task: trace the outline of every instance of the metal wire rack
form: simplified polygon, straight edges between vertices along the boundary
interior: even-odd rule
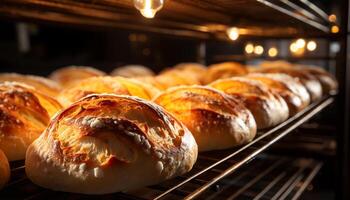
[[[73,194],[48,190],[37,186],[30,182],[25,176],[23,162],[17,162],[11,163],[12,175],[11,180],[0,193],[1,199],[48,199],[98,199],[102,198],[107,199],[177,199],[181,198],[190,199],[194,198],[207,199],[215,199],[219,198],[228,199],[245,199],[248,197],[254,199],[297,199],[313,178],[321,167],[322,163],[311,159],[296,159],[272,156],[268,156],[261,154],[266,149],[299,126],[307,121],[328,106],[334,101],[334,97],[328,96],[321,100],[312,104],[302,111],[281,124],[269,130],[259,132],[257,137],[249,144],[233,149],[201,153],[192,171],[184,175],[173,178],[158,185],[151,186],[126,193],[118,193],[100,196]]]

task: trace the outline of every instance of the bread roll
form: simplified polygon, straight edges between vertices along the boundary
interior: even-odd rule
[[[300,81],[305,87],[309,93],[312,101],[316,101],[322,98],[322,87],[320,83],[315,76],[310,73],[306,71],[295,68],[288,67],[280,67],[282,68],[276,67],[271,67],[269,68],[263,68],[259,70],[259,72],[266,73],[281,73],[289,75]]]
[[[68,66],[59,69],[51,73],[50,78],[58,83],[62,86],[66,88],[75,83],[87,78],[102,76],[106,75],[105,73],[97,69],[91,67],[81,66]]]
[[[164,86],[161,82],[159,82],[155,76],[149,76],[145,77],[136,77],[132,79],[134,79],[153,86],[154,87],[160,90],[165,90],[166,88],[165,84]]]
[[[106,93],[121,94],[135,96],[150,100],[157,94],[158,94],[159,90],[148,84],[136,80],[120,77],[115,77],[103,76],[101,77],[94,77],[83,80],[62,91],[58,97],[58,100],[66,107],[78,100],[90,94],[101,93]]]
[[[321,84],[322,86],[322,90],[324,94],[328,94],[333,91],[333,92],[337,91],[338,87],[338,85],[337,81],[333,75],[323,69],[319,67],[304,66],[299,69],[304,70],[309,73],[315,76]]]
[[[37,76],[29,75],[25,75],[13,73],[1,73],[0,76],[0,83],[7,82],[18,82],[26,84],[33,87],[43,93],[52,97],[56,97],[62,88],[55,82],[49,79]]]
[[[156,81],[164,88],[168,88],[176,86],[189,85],[197,85],[201,84],[199,80],[196,79],[192,76],[178,70],[169,70],[155,77]]]
[[[223,62],[225,63],[221,63],[208,66],[208,70],[204,79],[205,84],[208,84],[216,80],[224,78],[229,78],[229,77],[245,75],[248,73],[248,69],[246,69],[244,65],[238,63],[232,62]]]
[[[294,64],[291,63],[284,60],[278,60],[274,61],[262,61],[259,65],[260,67],[265,68],[283,68],[294,67]]]
[[[246,143],[252,140],[256,134],[256,124],[252,115],[243,105],[221,92],[205,86],[182,86],[168,89],[153,100],[173,114],[176,118],[184,123],[190,130],[195,138],[199,148],[199,151],[206,151],[220,149],[225,149]]]
[[[3,188],[8,181],[10,177],[10,168],[8,160],[6,156],[2,150],[0,148],[0,191]]]
[[[52,116],[62,108],[57,101],[46,95],[42,94],[29,86],[15,83],[6,82],[1,84],[0,85],[0,149],[2,149],[10,161],[24,159],[26,150],[29,144],[31,144],[42,132],[46,127],[50,120],[50,116]]]
[[[288,106],[289,110],[289,115],[292,116],[294,115],[306,107],[309,103],[309,95],[306,90],[303,86],[302,84],[298,84],[293,78],[287,75],[284,75],[285,80],[281,79],[283,78],[279,78],[273,77],[279,74],[264,74],[254,73],[246,76],[246,77],[250,79],[259,81],[265,85],[272,90],[279,94],[286,102]],[[305,98],[300,95],[298,91],[299,91],[298,87],[302,87],[302,91],[304,88],[304,92],[307,96],[308,98],[305,102]]]
[[[120,76],[129,78],[140,77],[149,76],[153,76],[155,75],[153,71],[146,67],[141,65],[127,65],[125,66],[119,67],[115,69],[110,73],[112,77],[113,76]]]
[[[103,95],[91,95],[73,104],[54,118],[49,126],[43,133],[28,149],[26,156],[26,173],[29,179],[40,186],[54,190],[78,193],[93,194],[103,194],[129,190],[158,183],[166,179],[188,172],[196,161],[198,148],[193,137],[186,127],[154,103],[136,97],[101,94]]]
[[[240,78],[236,77],[236,78],[221,79],[208,85],[219,90],[235,98],[240,100],[252,113],[255,119],[258,129],[262,129],[271,127],[276,125],[284,121],[288,118],[289,114],[288,106],[281,96],[275,92],[269,89],[258,81],[251,80],[247,78]]]
[[[171,69],[176,70],[183,72],[183,75],[191,79],[196,80],[197,83],[204,84],[204,78],[206,75],[207,70],[206,66],[203,65],[198,63],[181,63],[177,65],[176,65]]]

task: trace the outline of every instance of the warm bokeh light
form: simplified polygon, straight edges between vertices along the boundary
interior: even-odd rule
[[[339,31],[339,27],[337,25],[333,25],[331,28],[331,32],[334,33],[338,33]]]
[[[298,42],[294,42],[292,43],[291,43],[290,47],[290,51],[295,55],[299,56],[303,54],[305,50],[305,48],[303,47],[300,48],[297,43]]]
[[[272,47],[268,50],[268,54],[270,57],[274,57],[278,55],[278,49],[274,47]]]
[[[311,41],[308,42],[306,48],[307,46],[307,50],[310,51],[314,51],[317,47],[317,43],[316,42],[311,40]]]
[[[264,51],[264,49],[261,45],[257,45],[256,47],[255,45],[254,52],[254,53],[258,55],[262,55]]]
[[[245,48],[245,52],[248,54],[252,54],[254,51],[254,45],[250,43],[249,43],[247,44],[246,44]]]
[[[330,14],[328,18],[330,22],[336,22],[337,18],[335,14],[331,14],[331,16]]]
[[[230,39],[233,40],[233,41],[238,39],[239,35],[239,29],[235,27],[232,27],[227,29],[227,34]]]
[[[134,5],[140,12],[144,17],[149,18],[153,18],[157,12],[158,11],[163,7],[164,1],[165,0],[134,0]]]
[[[304,39],[300,38],[301,39],[297,39],[296,42],[295,42],[298,48],[304,48],[306,43]]]
[[[290,47],[290,51],[294,53],[295,52],[298,50],[298,47],[296,43],[294,42],[292,43],[291,43]]]

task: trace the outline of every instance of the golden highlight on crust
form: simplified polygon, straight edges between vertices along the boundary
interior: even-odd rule
[[[55,81],[65,88],[69,87],[70,86],[75,83],[87,78],[102,76],[106,75],[106,73],[97,69],[91,67],[83,66],[69,66],[58,69],[51,73],[49,77],[53,80]]]
[[[152,184],[176,175],[185,173],[191,169],[197,157],[197,146],[193,137],[186,127],[167,113],[160,107],[152,103],[136,97],[104,94],[99,95],[95,94],[84,98],[73,104],[56,116],[41,136],[28,149],[26,159],[26,171],[28,176],[34,183],[51,189],[65,191],[95,194],[117,192]],[[47,181],[56,177],[64,177],[64,179],[52,183]],[[41,168],[46,168],[48,173],[41,173]]]
[[[315,101],[319,100],[322,96],[323,95],[322,90],[322,86],[321,84],[314,75],[306,71],[295,68],[289,67],[268,67],[257,70],[257,72],[264,73],[279,73],[286,74],[293,77],[298,80],[304,85],[308,92],[311,98],[311,101]]]
[[[28,86],[12,82],[6,82],[0,85],[0,147],[5,153],[10,161],[15,160],[23,159],[27,148],[41,133],[49,122],[51,116],[61,109],[60,104],[50,97],[40,93]]]
[[[249,71],[248,70],[245,66],[239,63],[233,62],[223,62],[225,63],[220,63],[211,65],[209,66],[206,74],[204,78],[204,84],[208,84],[219,79],[228,78],[236,76],[240,76],[248,74]]]
[[[17,82],[26,84],[30,86],[43,93],[52,97],[56,97],[62,88],[55,82],[49,79],[42,77],[31,75],[25,75],[14,73],[1,73],[0,76],[0,81],[1,83],[6,82]]]
[[[232,147],[246,143],[252,140],[256,133],[256,125],[252,115],[244,106],[223,93],[208,87],[202,86],[184,86],[180,87],[173,87],[160,94],[154,101],[163,107],[171,113],[188,127],[196,139],[200,151],[206,151],[218,149],[223,149]]]
[[[281,96],[264,85],[257,81],[242,77],[236,77],[234,78],[220,79],[210,84],[209,86],[224,92],[232,97],[237,99],[241,101],[252,113],[254,117],[257,124],[257,128],[260,129],[268,128],[276,125],[284,121],[288,118],[289,114],[288,106]]]
[[[133,96],[137,96],[141,98],[149,100],[153,98],[153,96],[157,95],[159,91],[158,89],[146,83],[143,83],[137,80],[120,77],[100,76],[102,77],[94,77],[83,80],[66,89],[61,92],[58,98],[61,103],[65,106],[68,106],[74,102],[90,94],[97,94],[106,93],[128,95]]]

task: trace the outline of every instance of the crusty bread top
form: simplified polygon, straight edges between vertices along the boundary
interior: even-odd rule
[[[57,83],[49,79],[42,77],[31,75],[25,75],[14,73],[1,73],[0,76],[0,82],[18,82],[26,84],[31,86],[45,94],[49,95],[54,97],[60,92],[61,88]]]
[[[133,162],[138,156],[135,149],[141,150],[153,156],[155,160],[159,160],[159,170],[167,176],[172,176],[169,173],[175,165],[167,164],[173,159],[177,162],[181,162],[181,156],[188,150],[193,148],[196,144],[190,132],[178,121],[167,113],[157,105],[136,97],[106,94],[96,94],[88,96],[73,104],[55,117],[39,139],[35,142],[36,148],[40,151],[39,154],[65,169],[71,171],[71,174],[79,178],[83,178],[89,175],[89,169],[109,168],[114,165],[127,164]]]

